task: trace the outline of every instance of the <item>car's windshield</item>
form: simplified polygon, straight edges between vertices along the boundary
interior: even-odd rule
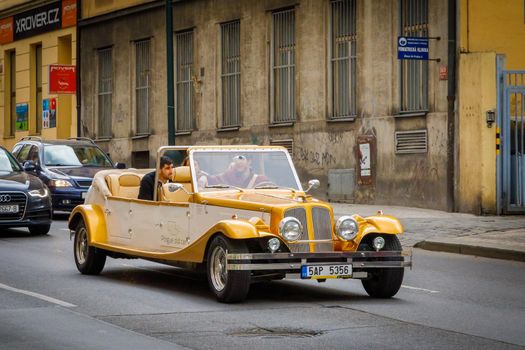
[[[44,157],[43,161],[46,166],[81,166],[104,167],[113,167],[107,156],[98,148],[94,146],[82,145],[49,145],[44,147]]]
[[[0,172],[7,172],[20,171],[22,170],[19,164],[8,152],[3,149],[0,148]]]
[[[294,171],[293,164],[290,162],[286,152],[278,149],[267,149],[269,150],[255,151],[250,150],[242,151],[226,151],[222,150],[212,151],[194,151],[192,158],[194,173],[196,174],[197,184],[199,191],[209,191],[233,188],[241,189],[252,188],[268,189],[279,188],[286,188],[294,190],[302,190]]]

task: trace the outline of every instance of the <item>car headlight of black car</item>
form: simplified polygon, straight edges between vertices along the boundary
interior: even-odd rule
[[[63,179],[51,179],[49,182],[49,186],[52,187],[72,187],[73,185],[70,181]]]
[[[49,192],[47,188],[42,188],[38,189],[32,190],[28,192],[30,196],[40,198],[46,198],[49,194]]]

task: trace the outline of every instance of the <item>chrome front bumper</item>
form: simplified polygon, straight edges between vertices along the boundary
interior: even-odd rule
[[[368,273],[364,270],[379,268],[399,268],[412,267],[412,250],[406,251],[377,251],[355,252],[331,252],[309,253],[269,253],[227,254],[227,270],[273,271],[286,273],[286,277],[291,278],[297,277],[303,265],[351,264],[354,271],[353,278],[366,278]]]

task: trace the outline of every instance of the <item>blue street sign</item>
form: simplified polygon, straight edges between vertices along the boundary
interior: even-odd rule
[[[429,59],[428,55],[429,51],[429,39],[420,37],[411,37],[400,36],[398,39],[398,59],[406,59],[425,60]]]

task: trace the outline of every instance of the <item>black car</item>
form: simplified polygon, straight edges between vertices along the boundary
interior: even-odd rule
[[[31,234],[47,234],[50,229],[52,213],[52,207],[49,189],[39,178],[25,171],[11,154],[4,148],[0,146],[0,228],[19,227],[28,227]]]
[[[92,140],[85,138],[79,138],[64,140],[43,140],[38,137],[25,137],[13,147],[13,154],[26,170],[31,172],[37,176],[47,185],[51,192],[53,210],[64,211],[70,211],[77,205],[84,203],[85,196],[92,182],[96,172],[114,167],[125,168],[124,164],[119,163],[115,165],[111,160]]]

